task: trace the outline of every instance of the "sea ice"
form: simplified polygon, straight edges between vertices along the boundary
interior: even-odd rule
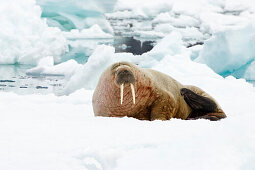
[[[76,61],[72,59],[62,63],[55,65],[54,64],[53,57],[49,56],[40,60],[38,65],[34,68],[30,69],[26,71],[26,74],[31,75],[52,75],[56,76],[56,75],[60,76],[64,76],[67,78],[74,74],[77,69],[80,69],[78,68],[82,66],[76,62]]]
[[[72,29],[85,29],[94,25],[94,24],[98,24],[105,31],[109,33],[112,31],[109,22],[108,23],[103,14],[105,12],[111,12],[114,7],[116,0],[103,0],[105,1],[97,0],[88,0],[84,1],[74,0],[69,1],[57,0],[37,0],[37,2],[42,8],[43,14],[42,12],[42,17],[47,18],[47,23],[51,26],[58,27],[64,31],[69,31]]]
[[[227,30],[218,32],[213,35],[213,37],[206,41],[200,54],[196,61],[207,64],[210,67],[216,72],[220,74],[228,74],[237,71],[238,69],[254,60],[255,56],[255,50],[254,52],[255,42],[255,29],[254,25],[250,24],[250,25],[244,27]],[[244,75],[238,75],[241,77]]]
[[[29,64],[36,65],[39,60],[44,57],[49,56],[53,56],[55,62],[61,62],[61,57],[68,49],[66,40],[61,31],[57,28],[48,27],[45,20],[41,18],[41,11],[40,7],[36,5],[34,0],[22,1],[16,0],[11,1],[1,1],[0,10],[0,17],[1,15],[0,23],[1,27],[0,36],[0,64]]]
[[[244,72],[243,77],[244,78],[247,80],[255,80],[255,61],[252,61],[247,67]]]
[[[104,39],[113,38],[113,35],[106,33],[103,31],[102,30],[98,25],[95,25],[91,26],[91,27],[87,29],[83,29],[79,31],[78,29],[74,29],[69,32],[64,32],[65,37],[72,39],[72,38],[79,39]]]
[[[167,74],[171,73],[175,78],[175,71],[177,77],[181,76],[178,74],[184,75],[188,73],[191,74],[209,76],[215,77],[219,76],[209,68],[202,64],[199,64],[191,61],[190,57],[191,51],[184,46],[181,35],[177,32],[172,32],[172,33],[163,38],[150,52],[145,53],[141,55],[134,55],[130,53],[114,53],[114,48],[110,46],[103,45],[96,48],[93,54],[89,57],[88,62],[81,67],[76,72],[68,81],[65,92],[62,94],[69,94],[81,88],[91,89],[95,88],[100,75],[106,68],[106,67],[115,62],[122,61],[128,61],[137,64],[142,67],[149,68],[156,68],[163,72],[167,73]],[[168,67],[160,67],[162,65],[168,65]],[[193,69],[189,70],[192,66]],[[162,69],[167,68],[167,70]]]

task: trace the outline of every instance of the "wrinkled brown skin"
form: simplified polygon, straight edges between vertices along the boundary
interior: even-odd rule
[[[125,117],[123,116],[131,117],[142,120],[167,120],[174,118],[187,119],[193,110],[188,106],[180,92],[183,87],[191,90],[197,94],[208,98],[217,103],[214,99],[205,92],[199,88],[194,86],[187,86],[183,85],[167,75],[151,69],[146,69],[140,68],[133,64],[126,62],[119,62],[121,63],[116,63],[107,68],[102,74],[93,95],[93,100],[92,102],[95,116],[118,117]],[[116,69],[125,68],[132,72],[135,78],[135,83],[134,83],[136,95],[136,104],[133,104],[132,95],[129,84],[125,84],[123,105],[120,104],[120,85],[116,83]],[[200,118],[216,117],[216,120],[227,117],[218,104],[217,105],[216,112],[206,114]]]

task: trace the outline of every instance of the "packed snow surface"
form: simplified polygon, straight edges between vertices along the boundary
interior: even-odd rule
[[[0,101],[1,105],[0,142],[0,168],[7,170],[18,170],[22,169],[31,170],[49,170],[62,169],[66,170],[107,169],[201,169],[215,170],[216,169],[233,170],[244,169],[251,170],[255,168],[254,159],[255,146],[254,142],[255,138],[254,135],[255,129],[253,121],[254,120],[253,103],[255,96],[254,89],[249,85],[244,82],[233,79],[224,80],[208,78],[208,84],[214,84],[209,87],[210,91],[219,101],[228,115],[227,119],[216,122],[212,122],[205,120],[184,121],[184,120],[173,119],[169,121],[141,121],[131,118],[108,118],[94,117],[91,103],[92,91],[82,90],[76,92],[69,96],[57,97],[53,95],[37,95],[21,96],[11,93],[1,93]]]

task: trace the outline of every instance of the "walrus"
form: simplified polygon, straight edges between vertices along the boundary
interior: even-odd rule
[[[196,86],[188,85],[183,85],[171,77],[163,73],[150,69],[141,68],[129,62],[118,62],[108,67],[101,75],[93,95],[92,103],[95,116],[116,117],[125,117],[123,116],[132,117],[141,120],[168,120],[172,118],[177,118],[186,120],[189,119],[200,119],[200,118],[212,120],[219,120],[226,117],[225,113],[213,98],[208,94]]]

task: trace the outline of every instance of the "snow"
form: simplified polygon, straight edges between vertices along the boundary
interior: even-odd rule
[[[110,34],[104,32],[99,26],[99,25],[95,24],[97,25],[94,25],[87,29],[83,29],[80,31],[76,29],[74,29],[69,32],[64,32],[65,37],[70,38],[83,39],[94,38],[94,39],[98,38],[105,39],[112,38],[114,37]]]
[[[137,17],[144,17],[146,16],[142,13],[139,13],[139,10],[135,15],[133,11],[125,10],[122,11],[117,11],[113,13],[106,13],[106,17],[116,19],[125,19]]]
[[[164,23],[162,24],[157,24],[154,29],[155,31],[160,32],[167,34],[170,34],[168,33],[172,32],[172,30],[176,29],[170,24]]]
[[[151,22],[155,24],[156,23],[171,23],[171,25],[178,27],[198,27],[200,24],[198,20],[196,18],[189,16],[182,15],[178,18],[177,18],[174,16],[170,16],[170,14],[168,13],[160,13],[160,14],[156,16],[154,20]]]
[[[165,23],[173,21],[172,20],[172,18],[169,13],[165,12],[167,13],[161,13],[155,17],[155,19],[151,22],[156,23]]]
[[[87,25],[87,27],[94,27],[92,26],[96,25],[100,26],[100,30],[101,29],[105,32],[109,34],[113,34],[113,30],[110,23],[103,17],[104,18],[92,17],[87,17],[84,21],[85,25]]]
[[[75,72],[81,65],[76,62],[76,61],[72,59],[62,63],[55,65],[54,64],[53,57],[49,56],[40,60],[37,66],[33,68],[26,71],[26,74],[31,75],[55,75],[69,77],[75,73]]]
[[[84,87],[88,89],[92,89],[96,87],[97,80],[106,67],[113,62],[112,59],[114,55],[114,48],[109,46],[102,45],[102,46],[97,47],[94,52],[89,58],[87,62],[79,69],[76,72],[70,79],[65,89],[66,89],[64,93],[69,94],[72,92],[76,91],[76,90]]]
[[[122,0],[118,0],[114,8],[115,11],[119,10],[121,11],[128,10],[132,10],[134,13],[133,17],[134,16],[138,14],[141,16],[149,17],[154,16],[160,12],[168,11],[172,6],[172,2],[171,2],[164,0],[152,1],[148,1],[145,3],[141,0],[136,0],[138,1],[132,0],[128,1]]]
[[[68,51],[67,44],[66,40],[58,28],[53,28],[49,27],[44,20],[40,18],[41,10],[39,6],[35,5],[35,1],[31,0],[26,1],[13,0],[15,1],[1,1],[0,10],[0,17],[1,15],[0,23],[1,27],[0,38],[0,64],[29,64],[36,65],[39,60],[44,57],[49,56],[53,56],[55,62],[61,62],[61,55]]]
[[[132,34],[135,35],[140,38],[148,39],[152,38],[151,39],[159,38],[163,38],[165,35],[164,33],[153,31],[136,31]]]

